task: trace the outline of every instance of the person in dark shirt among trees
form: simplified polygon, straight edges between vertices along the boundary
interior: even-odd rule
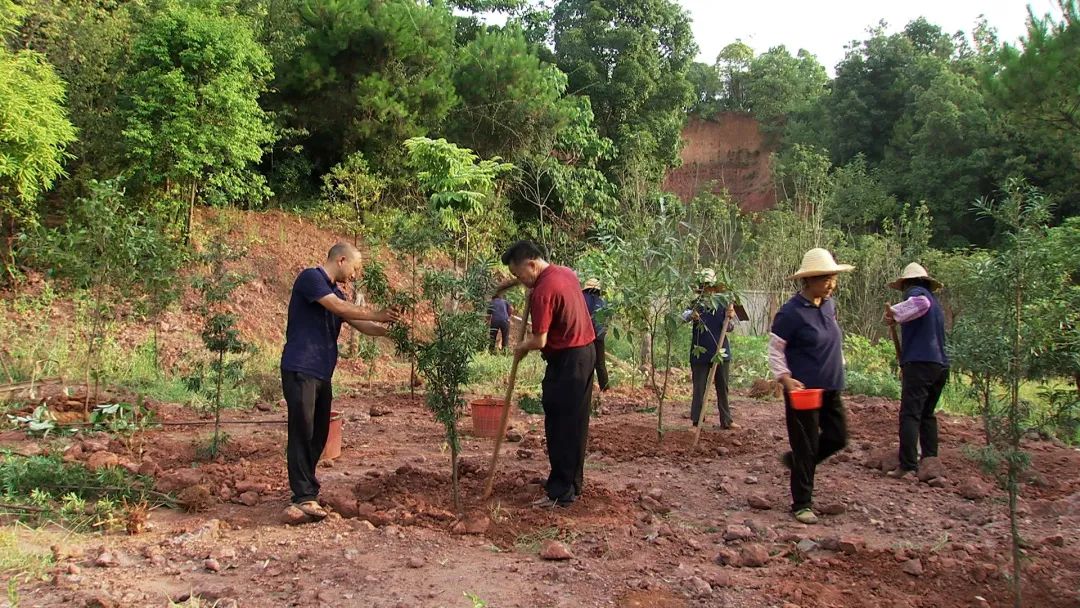
[[[890,325],[900,324],[902,348],[900,358],[902,373],[902,390],[899,423],[899,467],[887,474],[893,478],[901,478],[917,470],[921,447],[921,459],[936,457],[938,452],[938,430],[935,409],[948,377],[949,361],[945,349],[945,327],[943,310],[934,293],[943,285],[930,276],[924,267],[912,262],[904,270],[900,278],[890,283],[889,287],[902,291],[905,300],[895,305],[885,307],[885,321]]]
[[[606,350],[605,345],[606,327],[595,318],[598,312],[607,306],[601,294],[601,285],[599,279],[591,278],[584,283],[582,291],[593,325],[595,335],[594,346],[596,357],[595,369],[597,382],[601,392],[607,391],[609,384],[609,377],[606,362]]]
[[[530,289],[528,296],[532,323],[531,331],[522,342],[515,347],[515,357],[522,358],[532,350],[539,350],[546,363],[541,399],[545,417],[545,433],[551,470],[545,485],[545,496],[534,502],[535,506],[566,506],[578,500],[582,492],[593,372],[595,364],[594,331],[591,318],[576,274],[570,268],[548,263],[537,246],[529,241],[518,241],[509,247],[501,258],[517,281]]]
[[[343,322],[368,335],[381,336],[387,333],[386,323],[397,321],[399,317],[395,311],[387,310],[372,312],[348,302],[338,285],[353,283],[361,266],[361,253],[349,243],[339,242],[331,248],[324,264],[303,270],[294,281],[289,302],[285,344],[281,359],[282,388],[288,411],[287,467],[292,503],[308,516],[317,519],[325,518],[327,513],[317,501],[320,485],[314,473],[329,434],[332,394],[331,382],[338,358],[338,336]]]
[[[504,353],[509,350],[510,319],[513,315],[513,307],[501,294],[497,294],[492,297],[488,307],[489,351],[495,352],[497,341],[501,333],[501,349]]]
[[[773,319],[768,347],[769,368],[784,391],[786,427],[791,450],[783,454],[782,461],[789,470],[793,513],[796,520],[805,524],[816,524],[818,519],[812,508],[816,467],[830,456],[844,448],[848,440],[845,414],[841,398],[845,383],[842,331],[838,323],[836,305],[831,296],[836,289],[838,273],[854,270],[853,266],[836,263],[831,253],[821,247],[806,251],[799,269],[790,279],[800,281],[801,289],[782,306]],[[790,393],[807,388],[823,389],[819,409],[794,409]]]
[[[708,376],[718,351],[722,348],[721,358],[714,379],[721,429],[740,428],[733,421],[729,405],[728,390],[731,361],[730,342],[726,334],[734,329],[735,318],[734,301],[720,308],[713,300],[724,289],[712,268],[702,268],[698,274],[699,297],[692,307],[683,313],[684,321],[693,321],[693,333],[690,356],[692,384],[691,422],[696,427],[708,388]],[[718,344],[721,334],[725,334],[722,346]],[[728,332],[723,331],[726,323]]]

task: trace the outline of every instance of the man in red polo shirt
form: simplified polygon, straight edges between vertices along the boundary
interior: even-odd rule
[[[533,329],[515,349],[515,357],[522,358],[531,350],[539,350],[547,365],[542,385],[542,403],[545,415],[545,432],[551,472],[545,485],[546,496],[533,503],[544,506],[566,506],[577,500],[582,490],[593,373],[595,365],[594,332],[591,318],[576,274],[571,269],[548,263],[537,246],[530,241],[517,241],[503,254],[502,259],[514,277],[531,290],[529,295]]]

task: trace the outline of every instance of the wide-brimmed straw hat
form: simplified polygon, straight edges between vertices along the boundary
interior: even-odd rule
[[[910,279],[921,279],[930,284],[932,291],[938,291],[943,285],[941,282],[931,277],[926,269],[918,263],[912,262],[905,267],[900,277],[888,284],[889,287],[900,290],[904,281]]]
[[[584,282],[583,289],[586,290],[593,289],[600,290],[600,280],[596,278],[590,278]]]
[[[854,266],[843,264],[837,264],[833,256],[828,250],[821,248],[813,248],[806,252],[803,257],[799,270],[788,278],[792,280],[811,277],[830,275],[853,270]]]
[[[719,285],[716,273],[714,269],[706,267],[698,270],[696,274],[697,283],[702,286],[714,287]]]

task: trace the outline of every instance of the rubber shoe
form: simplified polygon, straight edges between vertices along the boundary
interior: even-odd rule
[[[316,501],[312,500],[313,501],[307,501],[296,505],[304,514],[316,520],[320,520],[325,518],[328,516],[328,512]]]
[[[886,476],[893,479],[900,479],[904,478],[909,475],[912,475],[916,473],[916,471],[902,468],[898,467],[899,468],[893,470],[886,473]]]
[[[801,523],[808,525],[817,524],[819,520],[815,513],[810,508],[806,508],[798,511],[794,514],[794,518]]]

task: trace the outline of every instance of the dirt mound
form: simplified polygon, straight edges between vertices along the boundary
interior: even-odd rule
[[[591,423],[588,449],[590,453],[608,457],[621,462],[653,457],[658,458],[676,458],[690,455],[693,435],[690,429],[667,430],[662,440],[658,439],[655,426],[644,423],[628,424],[624,422],[615,423],[602,418]],[[760,440],[758,431],[752,429],[746,430],[724,431],[705,428],[700,434],[698,443],[692,454],[707,457],[720,457],[744,454],[754,449],[755,442]]]

